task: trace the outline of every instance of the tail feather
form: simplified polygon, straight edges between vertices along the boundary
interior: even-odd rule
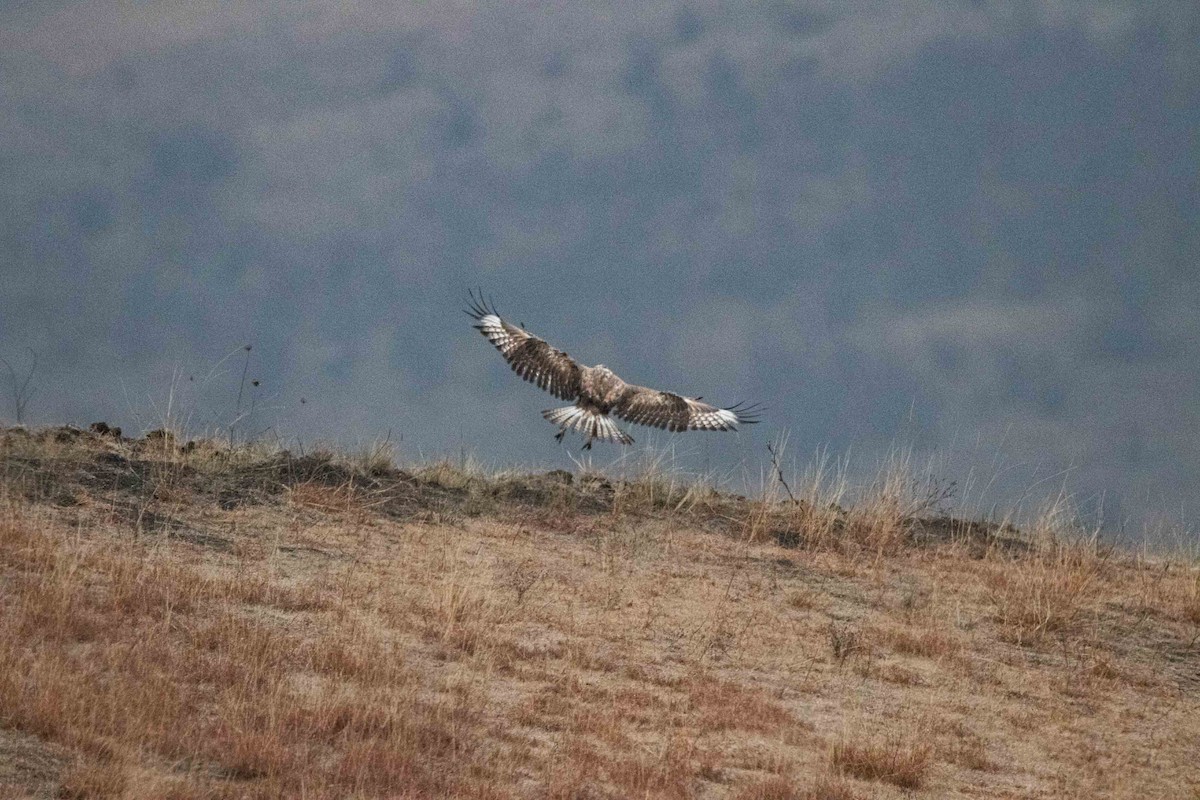
[[[595,438],[615,443],[626,445],[633,443],[633,438],[619,428],[611,418],[606,415],[602,416],[595,416],[595,426],[599,433],[594,434]]]
[[[576,430],[591,439],[627,445],[633,443],[633,438],[619,428],[610,417],[592,412],[574,405],[542,411],[542,415],[545,419],[565,430]]]

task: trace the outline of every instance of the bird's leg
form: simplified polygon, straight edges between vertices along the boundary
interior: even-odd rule
[[[566,428],[562,428],[554,437],[557,441],[561,443],[564,437],[566,432]]]
[[[591,450],[593,441],[590,437],[585,444],[580,450]]]

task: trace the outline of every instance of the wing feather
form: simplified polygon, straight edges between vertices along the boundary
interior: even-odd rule
[[[478,297],[472,292],[468,314],[477,321],[474,326],[497,348],[517,375],[563,400],[574,400],[579,396],[581,368],[568,354],[553,347],[542,339],[519,327],[502,320],[480,292]]]
[[[752,424],[757,422],[755,407],[739,405],[728,408],[720,408],[701,401],[676,394],[638,386],[629,386],[611,409],[612,413],[630,422],[668,430],[674,432],[694,430],[736,431],[738,424]]]

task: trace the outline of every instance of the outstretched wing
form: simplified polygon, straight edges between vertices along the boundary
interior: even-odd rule
[[[704,430],[725,431],[736,430],[738,424],[752,424],[757,422],[757,407],[740,404],[726,408],[719,408],[692,398],[639,386],[629,386],[612,408],[612,412],[630,422],[673,431]]]
[[[477,322],[474,326],[499,350],[516,374],[561,399],[574,401],[580,393],[580,366],[564,352],[550,346],[547,342],[523,329],[503,321],[480,291],[478,296],[471,292],[468,313]]]

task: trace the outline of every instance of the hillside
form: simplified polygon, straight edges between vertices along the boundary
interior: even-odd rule
[[[725,495],[670,475],[491,474],[446,462],[398,468],[381,452],[353,455],[179,441],[167,432],[131,441],[109,433],[57,428],[0,432],[0,797],[135,798],[734,798],[741,800],[888,798],[1196,798],[1200,796],[1200,577],[1193,560],[1113,551],[1078,533],[1055,508],[1027,532],[936,516],[936,492],[889,473],[849,505],[793,487],[800,499]]]

